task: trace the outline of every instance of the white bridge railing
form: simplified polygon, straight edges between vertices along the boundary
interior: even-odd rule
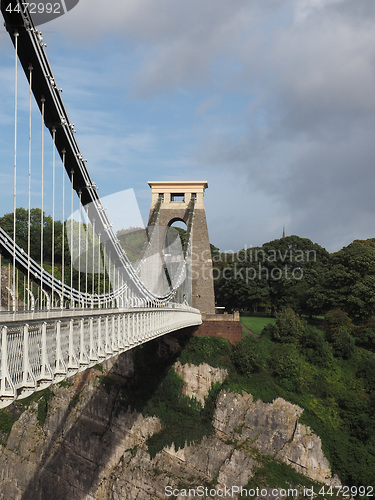
[[[129,349],[163,335],[182,328],[202,324],[200,311],[189,307],[181,306],[149,309],[116,310],[110,313],[103,310],[91,311],[91,314],[77,317],[62,317],[51,319],[19,322],[0,325],[1,342],[0,347],[0,408],[9,405],[16,399],[24,399],[37,390],[41,390],[70,376]]]

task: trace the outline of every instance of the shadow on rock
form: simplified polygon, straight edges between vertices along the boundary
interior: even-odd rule
[[[85,371],[75,376],[71,387],[67,388],[57,387],[53,389],[54,393],[43,429],[45,436],[43,451],[37,469],[22,496],[22,500],[38,499],[43,500],[78,500],[95,497],[95,493],[117,464],[126,449],[130,449],[146,439],[148,433],[158,432],[158,419],[148,419],[148,428],[144,428],[146,421],[139,413],[152,395],[164,377],[166,372],[176,359],[183,346],[191,336],[191,329],[184,329],[152,341],[119,355],[106,362],[102,373],[100,366]]]

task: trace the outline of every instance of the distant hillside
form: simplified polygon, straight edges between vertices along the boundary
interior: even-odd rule
[[[365,240],[356,240],[346,247],[337,252],[330,254],[322,247],[308,239],[295,236],[289,236],[263,244],[261,247],[247,248],[233,254],[213,252],[214,282],[217,305],[223,306],[229,311],[237,309],[254,313],[261,311],[268,311],[272,314],[285,307],[291,307],[300,313],[309,315],[316,314],[323,314],[333,308],[339,307],[345,311],[357,322],[375,315],[375,245],[373,239]]]
[[[128,228],[130,229],[122,230],[117,232],[117,236],[123,249],[126,253],[128,257],[132,264],[136,264],[141,258],[147,246],[148,242],[147,234],[145,228]]]

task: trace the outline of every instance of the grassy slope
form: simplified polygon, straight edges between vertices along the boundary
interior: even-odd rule
[[[253,317],[249,316],[241,315],[240,321],[244,326],[253,332],[259,335],[260,335],[265,326],[269,324],[274,324],[276,320],[275,318],[267,317]]]

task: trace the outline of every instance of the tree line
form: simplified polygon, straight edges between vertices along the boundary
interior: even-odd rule
[[[42,212],[40,208],[34,208],[30,210],[30,257],[38,263],[41,259],[41,239],[42,217]],[[16,244],[26,251],[28,248],[28,210],[23,208],[16,208]],[[53,222],[52,217],[47,215],[43,212],[43,261],[51,264],[52,236],[52,232]],[[62,243],[63,223],[57,220],[54,222],[55,258],[55,262],[61,265],[62,259]],[[9,235],[13,238],[13,212],[0,217],[0,227]],[[65,234],[64,251],[66,263],[70,261],[69,245]]]
[[[268,310],[273,314],[286,307],[290,307],[300,314],[315,315],[323,314],[331,309],[340,308],[355,320],[369,318],[375,314],[375,239],[356,240],[339,251],[331,254],[321,246],[306,238],[302,238],[294,235],[274,240],[256,248],[244,249],[232,254],[222,253],[214,247],[212,253],[215,293],[217,305],[223,306],[229,311],[237,309],[253,313]]]
[[[42,212],[40,208],[34,208],[30,210],[30,257],[38,263],[41,264],[41,237],[42,219],[43,221],[43,268],[50,273],[52,272],[52,245],[54,248],[54,276],[61,280],[62,278],[62,258],[64,252],[64,265],[65,273],[64,278],[65,284],[70,284],[71,269],[71,258],[70,247],[67,234],[71,227],[67,227],[66,223],[58,220],[53,221],[52,217]],[[23,208],[16,208],[16,244],[26,252],[28,251],[29,224],[29,217],[28,210]],[[97,274],[90,273],[91,267],[88,268],[87,281],[88,292],[91,290],[94,283],[94,293],[103,293],[104,287],[107,292],[109,288],[109,284],[108,269],[104,276],[102,263],[100,279],[98,283]],[[83,271],[80,276],[77,269],[78,247],[78,222],[74,222],[73,227],[74,235],[73,239],[75,248],[72,275],[72,284],[74,288],[79,288],[79,280],[81,283],[81,289],[83,289]],[[13,232],[14,216],[12,212],[0,217],[0,226],[7,234],[13,238]],[[84,249],[86,238],[84,231],[82,231],[81,238],[81,248]],[[87,226],[82,224],[83,230]],[[82,265],[82,271],[86,268]],[[54,237],[52,229],[54,226]],[[53,238],[54,240],[54,246],[52,243]]]

